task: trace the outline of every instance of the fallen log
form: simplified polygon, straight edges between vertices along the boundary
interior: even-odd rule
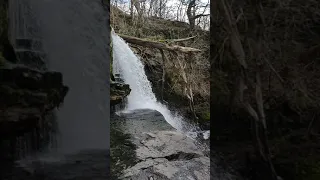
[[[195,38],[196,37],[198,36],[191,36],[193,37],[189,37],[180,39],[173,39],[165,40],[165,42],[168,42],[170,44],[174,43],[179,42],[187,41]]]
[[[151,47],[166,50],[177,52],[187,53],[194,52],[201,52],[201,50],[189,47],[184,47],[176,45],[171,45],[171,46],[164,43],[154,41],[143,39],[138,38],[129,36],[123,35],[118,34],[119,36],[129,43],[130,43],[146,47]]]

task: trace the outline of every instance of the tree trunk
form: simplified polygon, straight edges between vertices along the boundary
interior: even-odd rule
[[[164,43],[154,41],[143,39],[138,38],[124,35],[118,35],[122,38],[129,43],[135,44],[146,47],[150,47],[160,49],[172,51],[177,52],[187,53],[196,52],[202,52],[200,51],[202,50],[189,47],[184,47],[176,45],[171,45],[171,46]]]
[[[139,0],[133,0],[131,1],[133,6],[136,8],[138,15],[137,21],[137,25],[140,26],[143,24],[143,11],[141,7],[141,2],[140,4]],[[132,18],[133,16],[133,7],[132,9]]]
[[[133,14],[134,9],[133,11],[134,6],[133,3],[134,5],[134,0],[131,0],[130,7],[130,15],[133,20],[133,16],[134,12]]]
[[[195,25],[195,19],[193,15],[194,12],[192,12],[193,7],[194,9],[195,3],[196,0],[191,0],[188,5],[187,10],[187,15],[191,30],[192,29],[194,29]]]

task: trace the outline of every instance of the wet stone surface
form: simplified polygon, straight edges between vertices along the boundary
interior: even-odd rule
[[[112,157],[112,162],[111,167],[118,170],[114,173],[117,174],[117,179],[135,180],[146,179],[168,180],[166,179],[192,179],[196,180],[209,179],[210,171],[210,160],[195,143],[193,140],[178,132],[167,123],[159,112],[151,110],[140,110],[118,115],[111,124],[111,132],[116,132],[125,134],[126,138],[121,141],[111,141],[112,145],[111,152],[112,156],[119,154],[127,154],[127,158],[121,157]],[[124,150],[126,148],[118,148],[125,145],[132,147],[125,150],[126,153],[119,153],[120,149]],[[111,135],[111,139],[115,139],[115,136]]]
[[[27,158],[16,162],[15,166],[12,170],[11,174],[8,173],[7,178],[9,180],[92,180],[90,179],[99,180],[105,180],[110,179],[109,176],[110,175],[109,171],[110,167],[108,161],[109,163],[109,155],[108,150],[88,150],[68,155],[48,154],[48,155],[36,158]]]

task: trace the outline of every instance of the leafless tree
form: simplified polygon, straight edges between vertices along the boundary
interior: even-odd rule
[[[211,14],[205,14],[206,9],[209,7],[209,3],[205,4],[205,5],[198,0],[182,0],[183,2],[183,3],[187,4],[187,15],[189,22],[191,30],[192,29],[194,29],[196,24],[196,20],[200,18],[201,17],[208,16]],[[200,7],[203,7],[204,9],[203,13],[197,14],[197,9],[198,11]]]
[[[203,0],[130,0],[129,2],[121,0],[111,0],[112,4],[117,7],[127,12],[141,24],[145,18],[142,17],[154,17],[166,19],[171,20],[181,21],[183,22],[188,20],[192,30],[195,26],[199,26],[204,29],[209,29],[209,13],[205,13],[209,10],[209,2],[203,2]]]

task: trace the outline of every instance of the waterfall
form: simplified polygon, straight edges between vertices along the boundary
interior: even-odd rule
[[[45,54],[35,66],[42,62],[46,64],[48,70],[62,72],[64,83],[70,88],[63,105],[56,113],[56,116],[59,136],[57,141],[58,152],[64,153],[72,153],[88,149],[109,149],[109,95],[109,44],[109,28],[107,22],[107,13],[103,8],[100,0],[10,0],[9,12],[10,22],[10,40],[17,53],[26,49],[31,53]],[[21,39],[34,42],[26,48],[26,43],[21,43]],[[48,138],[53,139],[50,135]]]
[[[126,84],[130,84],[131,92],[128,97],[128,101],[126,110],[129,111],[137,109],[151,109],[159,111],[164,117],[167,122],[173,127],[179,131],[186,132],[190,132],[199,130],[197,127],[187,123],[179,114],[171,112],[166,106],[157,101],[156,97],[152,90],[151,84],[147,78],[144,70],[144,66],[138,57],[137,57],[124,40],[113,32],[112,31],[113,54],[114,59],[113,63],[114,73],[116,74],[120,74]]]
[[[108,97],[109,91],[108,85],[109,75],[109,34],[108,25],[106,22],[107,14],[101,5],[100,0],[56,0],[54,1],[42,1],[41,5],[38,9],[41,20],[44,33],[44,44],[46,45],[48,60],[48,68],[62,73],[64,78],[64,82],[70,89],[64,101],[63,107],[59,110],[57,114],[59,130],[61,135],[59,147],[62,152],[69,153],[76,151],[87,149],[109,149],[109,101]]]
[[[40,24],[37,18],[37,16],[31,3],[37,2],[34,0],[10,0],[8,5],[9,9],[8,8],[9,27],[8,36],[9,40],[13,47],[17,56],[19,65],[22,66],[27,66],[32,68],[36,68],[42,70],[47,68],[44,63],[45,59],[45,53],[44,48],[42,45],[42,33],[40,30]],[[49,123],[54,123],[55,119],[50,118],[46,118],[45,122],[40,121],[33,129],[26,133],[16,138],[14,144],[14,155],[15,159],[19,159],[34,155],[41,151],[45,151],[49,147],[54,147],[56,139],[54,127],[50,127]]]

